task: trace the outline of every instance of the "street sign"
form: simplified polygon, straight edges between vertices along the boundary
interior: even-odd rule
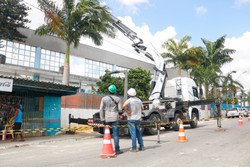
[[[231,103],[234,105],[235,103],[234,99]]]

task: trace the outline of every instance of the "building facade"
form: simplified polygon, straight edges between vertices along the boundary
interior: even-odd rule
[[[5,61],[2,60],[0,73],[3,75],[11,75],[17,77],[22,77],[42,81],[48,81],[58,83],[62,83],[62,74],[65,56],[65,42],[58,38],[51,36],[41,36],[35,35],[33,30],[27,29],[19,29],[21,33],[28,37],[24,42],[19,42],[2,40],[1,45],[4,46],[0,48],[1,59],[5,59]],[[82,44],[80,44],[78,48],[71,48],[71,67],[70,85],[79,86],[83,89],[89,88],[96,83],[105,72],[105,70],[116,71],[128,70],[132,68],[140,67],[151,71],[153,68],[153,64],[148,63],[127,57],[125,55],[117,54]]]

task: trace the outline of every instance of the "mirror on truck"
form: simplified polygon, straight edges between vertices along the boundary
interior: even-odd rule
[[[203,96],[203,89],[201,88],[199,88],[199,92],[200,96]]]
[[[198,91],[196,87],[192,87],[193,91],[193,95],[198,98]]]

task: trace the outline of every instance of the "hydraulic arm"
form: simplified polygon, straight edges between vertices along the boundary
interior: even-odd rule
[[[154,78],[152,82],[153,87],[149,99],[150,100],[158,99],[163,96],[162,92],[164,92],[163,89],[164,84],[166,79],[167,79],[167,74],[165,68],[165,64],[164,60],[161,55],[157,55],[157,54],[152,55],[146,51],[147,49],[147,47],[143,45],[143,40],[137,36],[137,34],[125,25],[117,18],[112,15],[111,18],[111,22],[114,27],[115,27],[133,42],[132,47],[134,47],[135,51],[142,54],[154,62],[155,66],[154,71],[155,69]]]

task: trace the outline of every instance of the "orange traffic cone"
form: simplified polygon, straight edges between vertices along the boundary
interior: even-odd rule
[[[243,125],[243,120],[241,115],[240,113],[238,121],[238,125]]]
[[[116,156],[116,155],[113,149],[112,143],[111,140],[110,130],[108,125],[106,125],[105,130],[104,136],[103,145],[102,153],[99,155],[103,158],[117,157]]]
[[[250,121],[250,112],[248,115],[248,121]]]
[[[182,120],[180,120],[179,129],[178,143],[179,142],[186,142],[187,140],[184,132],[184,128]]]

